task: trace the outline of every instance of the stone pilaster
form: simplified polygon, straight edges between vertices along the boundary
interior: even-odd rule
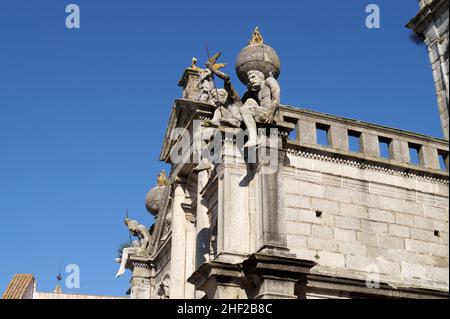
[[[148,258],[136,256],[131,256],[128,261],[129,267],[132,271],[132,277],[130,281],[130,299],[150,299],[152,290],[151,284],[152,272],[152,266],[151,262]]]
[[[287,252],[285,231],[284,204],[284,199],[285,193],[283,187],[283,168],[286,158],[286,151],[282,148],[283,136],[286,137],[290,129],[280,126],[272,126],[260,128],[260,140],[261,144],[257,147],[257,157],[255,181],[256,193],[256,245],[257,251],[268,249],[271,250],[275,249],[281,251]]]
[[[171,251],[170,270],[171,275],[170,278],[170,299],[181,299],[185,298],[185,284],[186,280],[185,276],[186,266],[186,221],[185,212],[182,205],[185,200],[185,183],[180,180],[174,181],[174,192],[172,210],[172,237],[171,241],[172,245]]]

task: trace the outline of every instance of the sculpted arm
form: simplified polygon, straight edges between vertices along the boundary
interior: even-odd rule
[[[266,85],[270,88],[271,96],[271,100],[272,100],[267,113],[269,123],[272,123],[275,113],[278,109],[280,104],[280,94],[281,92],[280,87],[277,80],[271,77],[269,77],[266,81]]]
[[[215,69],[210,63],[207,63],[207,67],[211,70],[211,72],[220,78],[224,81],[224,88],[232,99],[234,101],[240,101],[240,97],[236,90],[234,88],[231,82],[230,77],[229,75],[225,73]]]

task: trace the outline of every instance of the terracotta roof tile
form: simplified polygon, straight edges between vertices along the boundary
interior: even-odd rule
[[[34,279],[33,275],[29,274],[16,274],[11,281],[8,286],[1,299],[23,299],[26,292],[30,289],[34,288],[29,286],[34,284]]]

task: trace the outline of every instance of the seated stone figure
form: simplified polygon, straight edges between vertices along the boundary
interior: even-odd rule
[[[130,256],[137,256],[148,257],[150,252],[150,233],[146,226],[138,223],[136,220],[131,220],[126,218],[124,222],[132,236],[138,237],[138,240],[134,241],[132,246],[127,248],[123,249],[121,258],[117,258],[116,261],[120,263],[120,267],[116,275],[116,279],[125,273],[126,265]]]
[[[194,139],[195,145],[200,145],[200,150],[202,150],[206,147],[208,142],[214,137],[214,131],[210,128],[216,128],[220,126],[225,126],[237,128],[241,126],[242,117],[239,109],[242,105],[239,95],[235,90],[228,75],[220,71],[214,67],[216,60],[220,53],[218,53],[205,64],[212,73],[213,74],[224,80],[224,88],[212,90],[211,93],[212,99],[217,107],[211,120],[205,120],[201,125],[205,128],[194,134]],[[210,162],[206,159],[202,159],[198,165],[194,169],[195,173],[212,168]]]
[[[203,126],[209,126],[218,127],[221,125],[235,127],[240,127],[242,119],[239,109],[242,105],[242,103],[239,95],[234,88],[231,82],[229,75],[222,72],[217,68],[216,60],[220,56],[220,52],[206,62],[206,66],[211,73],[221,78],[224,82],[224,87],[225,88],[211,91],[213,99],[216,103],[217,107],[212,120],[205,121]]]
[[[241,115],[249,133],[249,141],[243,146],[248,148],[257,146],[258,142],[256,122],[273,123],[274,117],[279,107],[280,101],[280,87],[277,80],[272,76],[268,76],[267,80],[262,72],[256,70],[252,70],[247,73],[249,81],[248,86],[248,92],[243,96],[244,105],[240,109]]]

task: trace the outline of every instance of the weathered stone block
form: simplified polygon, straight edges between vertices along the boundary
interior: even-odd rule
[[[339,209],[340,215],[347,217],[360,218],[368,218],[368,210],[366,207],[358,205],[343,203],[339,203]]]
[[[298,127],[299,133],[300,143],[306,145],[316,144],[317,143],[316,132],[316,128],[315,123],[306,120],[300,119],[298,122]]]
[[[345,127],[336,125],[332,125],[329,132],[330,136],[331,145],[336,148],[342,150],[347,151],[349,150],[348,137],[347,130]]]
[[[389,249],[403,249],[405,248],[404,239],[396,237],[386,236],[379,235],[378,237],[378,241],[379,247]]]
[[[347,217],[335,216],[335,223],[336,227],[344,229],[353,230],[361,230],[361,223],[359,219],[355,218]]]
[[[408,144],[406,141],[398,140],[393,140],[392,144],[393,156],[394,159],[404,163],[409,163],[410,161],[409,149]]]
[[[388,224],[389,234],[391,235],[399,237],[408,238],[410,237],[410,234],[409,227],[400,225],[390,224],[389,226]]]
[[[357,205],[369,207],[378,208],[380,207],[380,204],[379,195],[362,192],[354,190],[351,191],[352,198],[352,202]]]
[[[396,213],[395,216],[397,225],[398,224],[408,226],[413,226],[413,216],[405,214],[400,213]]]
[[[320,251],[337,252],[337,243],[333,240],[326,240],[318,238],[312,237],[308,239],[308,249],[318,250]]]
[[[429,246],[432,254],[436,256],[448,257],[449,255],[449,249],[448,245],[439,244],[435,243],[430,243]]]
[[[333,237],[333,232],[332,228],[326,226],[318,225],[312,225],[312,236],[315,237],[325,239],[332,239]]]
[[[433,242],[437,241],[436,237],[434,235],[434,231],[432,230],[426,230],[414,228],[410,228],[411,238],[414,239],[429,242]]]
[[[360,271],[367,271],[369,266],[375,265],[375,261],[372,259],[364,256],[356,255],[346,255],[346,266],[350,269]]]
[[[339,241],[356,241],[356,232],[352,230],[340,229],[334,229],[334,238]]]
[[[405,200],[403,206],[404,204],[404,212],[412,215],[423,216],[424,216],[424,205],[416,202],[414,201]]]
[[[417,253],[430,254],[431,252],[430,244],[427,242],[417,240],[409,239],[405,239],[405,247],[407,251],[409,251]]]
[[[440,169],[437,150],[434,148],[424,145],[423,145],[420,150],[419,154],[421,165],[422,165],[427,168],[436,169]]]
[[[331,200],[336,201],[342,203],[350,203],[352,202],[352,198],[351,194],[348,190],[341,187],[327,186],[325,192],[325,198]]]
[[[378,243],[377,240],[377,235],[373,233],[365,232],[357,232],[357,240],[368,246],[372,246],[376,247]]]
[[[361,134],[361,146],[364,154],[372,156],[379,156],[380,154],[378,137],[376,135],[365,132]]]
[[[312,183],[305,182],[301,182],[301,187],[302,195],[312,197],[320,198],[324,198],[324,186]]]
[[[431,218],[437,220],[446,221],[450,220],[449,219],[448,209],[443,208],[441,207],[425,205],[424,207],[425,215],[426,217]],[[448,199],[447,201],[447,206],[448,204]]]
[[[338,245],[338,250],[343,254],[362,255],[364,255],[365,251],[364,250],[364,245],[359,242],[355,241],[351,242],[347,241],[343,242],[339,242]]]
[[[337,268],[344,268],[345,266],[345,256],[341,254],[337,253],[333,253],[325,251],[318,251],[319,259],[317,259],[318,264],[321,265],[328,267]]]
[[[426,275],[426,271],[425,267],[421,265],[402,262],[401,265],[401,273],[403,278],[406,279],[422,279],[429,280]]]
[[[307,246],[307,237],[299,235],[289,235],[289,233],[286,237],[288,247],[302,248],[306,248]]]
[[[386,223],[377,222],[368,220],[362,220],[362,229],[363,231],[375,233],[380,234],[385,234],[388,232],[388,228]]]
[[[294,208],[310,209],[311,207],[310,201],[309,197],[305,197],[300,195],[286,194],[285,201],[287,207]]]
[[[375,221],[390,223],[395,223],[395,217],[394,213],[388,211],[370,208],[369,208],[368,212],[369,216],[369,219]]]
[[[404,205],[404,200],[397,198],[385,196],[380,196],[380,203],[379,207],[382,209],[392,211],[402,212],[405,210]]]
[[[418,216],[414,216],[413,219],[414,223],[414,227],[415,227],[427,230],[434,230],[434,221],[431,219]]]
[[[323,212],[325,214],[337,214],[339,211],[339,207],[338,202],[327,200],[325,199],[311,198],[311,206],[312,210],[319,210]]]
[[[286,234],[289,235],[311,235],[311,224],[295,222],[288,222],[290,221],[286,222]]]

